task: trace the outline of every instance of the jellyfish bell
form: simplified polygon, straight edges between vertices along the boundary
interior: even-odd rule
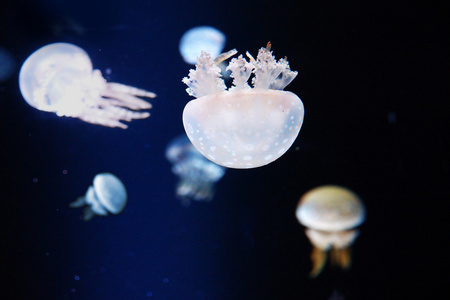
[[[338,186],[328,185],[315,188],[303,195],[296,210],[296,215],[300,223],[309,228],[313,228],[317,230],[332,232],[342,231],[356,227],[363,223],[365,216],[363,204],[357,195],[348,189]]]
[[[197,58],[201,53],[203,51],[210,53],[214,57],[218,56],[222,51],[224,47],[226,39],[225,35],[220,31],[213,27],[209,26],[201,26],[192,28],[183,34],[180,40],[179,49],[182,56],[186,63],[191,64],[196,64]]]
[[[351,265],[350,247],[359,234],[360,231],[353,229],[363,223],[365,219],[365,209],[359,197],[347,188],[331,185],[327,185],[313,189],[301,197],[296,210],[296,216],[299,222],[306,227],[305,233],[313,246],[311,257],[313,264],[313,268],[310,274],[311,277],[315,277],[320,273],[324,266],[327,256],[327,252],[330,251],[330,259],[332,264],[337,265],[346,270]]]
[[[247,53],[249,62],[242,55],[231,60],[227,68],[231,73],[233,80],[233,86],[227,89],[217,66],[222,61],[234,55],[238,51],[232,50],[214,59],[207,53],[203,52],[198,59],[196,70],[190,70],[189,77],[185,77],[183,81],[188,87],[188,94],[197,98],[186,105],[183,112],[183,122],[186,133],[194,146],[206,157],[217,164],[230,168],[244,169],[249,168],[254,168],[266,165],[281,157],[291,146],[299,133],[304,117],[304,109],[303,104],[299,97],[293,93],[282,90],[296,77],[297,72],[291,71],[286,59],[275,60],[270,49],[270,42],[266,48],[261,48],[256,59]],[[252,88],[246,83],[253,73]]]
[[[125,186],[119,178],[110,173],[101,173],[94,176],[93,185],[89,187],[85,195],[85,196],[80,197],[69,205],[70,207],[75,208],[81,207],[86,205],[83,212],[83,220],[88,221],[96,215],[105,216],[109,214],[120,214],[124,210],[127,203],[127,194]]]
[[[66,43],[55,43],[43,47],[36,51],[30,56],[27,59],[22,66],[19,76],[19,83],[21,92],[24,98],[29,105],[43,111],[52,112],[57,112],[64,109],[64,105],[69,105],[69,103],[61,103],[68,99],[63,97],[64,92],[67,87],[66,81],[71,81],[70,77],[72,72],[75,78],[89,77],[93,69],[92,63],[87,53],[82,49],[74,45]]]
[[[107,211],[113,214],[117,214],[121,213],[124,209],[126,205],[127,201],[127,194],[126,189],[124,185],[121,180],[114,175],[110,173],[102,173],[95,176],[93,181],[94,189],[98,197],[99,202],[105,207]]]
[[[87,53],[77,46],[67,43],[55,43],[40,48],[27,58],[21,68],[19,76],[19,85],[21,93],[28,104],[38,110],[55,113],[59,116],[64,116],[78,118],[89,123],[110,127],[118,127],[126,129],[127,125],[120,122],[146,118],[151,114],[139,110],[151,108],[151,104],[137,97],[144,97],[155,98],[155,94],[144,90],[117,83],[106,82],[99,70],[93,70],[92,63]]]

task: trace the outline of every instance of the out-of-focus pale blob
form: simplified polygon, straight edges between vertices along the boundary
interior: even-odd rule
[[[246,169],[260,167],[275,161],[287,151],[295,140],[300,130],[304,115],[304,109],[302,101],[293,93],[282,90],[296,77],[297,72],[291,71],[286,59],[275,60],[270,49],[270,42],[266,48],[260,48],[256,61],[247,51],[248,61],[241,55],[231,60],[227,68],[231,73],[233,80],[233,86],[227,89],[217,64],[237,53],[236,49],[232,50],[214,59],[206,52],[202,52],[198,60],[195,70],[190,70],[189,77],[184,77],[183,82],[188,86],[187,93],[197,98],[186,105],[183,114],[183,122],[186,133],[193,144],[205,157],[218,164],[230,168]],[[246,83],[253,73],[252,88]]]
[[[101,173],[94,176],[93,185],[89,187],[85,195],[80,197],[69,205],[70,207],[75,208],[81,207],[86,205],[83,212],[83,220],[88,221],[96,215],[106,216],[110,213],[115,214],[120,214],[124,209],[127,203],[127,192],[125,186],[119,178],[110,173]]]
[[[191,64],[195,64],[202,51],[208,52],[214,58],[219,55],[222,51],[226,42],[226,38],[224,34],[218,30],[212,27],[208,26],[199,26],[191,29],[184,33],[180,40],[179,49],[182,56],[186,63]]]
[[[189,205],[191,199],[198,201],[210,201],[214,195],[214,184],[223,177],[226,169],[208,160],[198,152],[189,140],[185,134],[175,138],[171,141],[166,150],[166,158],[173,164],[172,168],[172,172],[178,176],[179,180],[176,187],[176,195],[182,200],[182,204]]]
[[[0,47],[0,82],[6,81],[8,79],[13,75],[16,68],[16,61],[13,56],[9,51],[2,47]]]
[[[42,111],[53,112],[60,116],[74,117],[89,123],[110,127],[118,127],[126,129],[127,125],[120,122],[146,118],[151,115],[147,112],[140,112],[139,110],[151,108],[151,104],[137,97],[144,97],[155,98],[155,94],[151,92],[122,84],[106,82],[99,70],[93,70],[92,62],[84,50],[74,45],[66,43],[55,43],[40,48],[27,58],[20,71],[19,78],[19,84],[21,92],[28,104]]]
[[[326,261],[328,250],[330,253],[330,260],[331,264],[339,266],[343,269],[349,268],[351,262],[350,248],[360,231],[353,229],[365,221],[365,209],[359,197],[354,193],[348,189],[338,186],[328,185],[315,188],[311,190],[301,197],[296,210],[296,216],[299,222],[308,228],[304,231],[313,246],[311,257],[313,266],[310,276],[315,278],[321,271]]]

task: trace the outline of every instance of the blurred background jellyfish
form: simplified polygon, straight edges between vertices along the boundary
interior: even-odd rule
[[[166,157],[172,164],[172,172],[180,177],[176,187],[176,194],[182,201],[182,205],[189,205],[191,199],[198,201],[211,201],[214,195],[214,184],[223,177],[226,169],[208,160],[192,145],[187,136],[184,134],[173,139],[166,148]]]
[[[327,185],[318,187],[311,190],[302,196],[298,204],[296,211],[296,216],[299,222],[308,228],[304,231],[313,246],[311,257],[313,266],[310,276],[315,278],[321,271],[326,261],[328,250],[330,253],[330,264],[339,266],[343,269],[348,269],[351,263],[350,247],[359,234],[358,230],[353,229],[365,221],[365,209],[359,197],[354,193],[348,189],[340,186]]]
[[[151,108],[151,104],[136,96],[154,98],[156,94],[141,89],[117,83],[111,83],[106,81],[99,70],[93,70],[92,62],[84,50],[72,44],[64,43],[55,43],[40,48],[27,58],[20,71],[19,78],[20,91],[28,104],[42,111],[53,112],[60,116],[74,117],[89,123],[110,127],[118,127],[126,129],[127,125],[120,122],[146,118],[151,115],[147,112],[140,112],[139,110]]]
[[[199,57],[202,50],[211,54],[212,57],[217,57],[222,51],[226,42],[226,38],[224,34],[220,31],[212,27],[208,26],[199,26],[191,29],[184,33],[180,40],[179,50],[185,62],[189,64],[196,64],[198,55]]]
[[[185,105],[183,113],[183,122],[186,133],[193,144],[204,156],[216,163],[225,167],[241,169],[254,168],[266,165],[281,157],[290,147],[296,139],[302,125],[304,116],[303,102],[294,93],[282,90],[297,76],[297,71],[291,71],[286,58],[276,61],[270,50],[271,46],[269,42],[267,46],[260,49],[255,60],[247,51],[248,61],[241,55],[231,60],[227,68],[231,73],[233,80],[233,86],[227,89],[217,65],[237,53],[235,49],[220,55],[214,59],[207,53],[203,51],[198,60],[195,70],[190,70],[189,77],[183,78],[183,82],[188,86],[187,93],[196,98]],[[247,82],[253,73],[252,89]]]
[[[12,54],[9,51],[2,47],[0,47],[0,82],[6,81],[8,79],[13,75],[16,67],[16,61]]]
[[[70,207],[75,208],[86,206],[83,211],[83,217],[84,221],[90,221],[95,215],[106,216],[110,213],[115,214],[120,214],[124,209],[127,203],[127,192],[125,186],[119,178],[110,173],[101,173],[94,176],[93,185],[89,187],[85,195],[80,197],[69,205]]]

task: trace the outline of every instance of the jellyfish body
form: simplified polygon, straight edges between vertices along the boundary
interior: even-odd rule
[[[94,176],[93,185],[89,187],[85,195],[80,197],[69,205],[70,207],[75,208],[81,207],[86,205],[83,212],[83,220],[88,221],[96,215],[106,216],[110,213],[115,214],[120,214],[124,209],[127,203],[127,194],[125,186],[119,178],[110,173],[101,173]]]
[[[118,127],[126,129],[127,125],[120,122],[146,118],[151,114],[147,112],[140,112],[139,110],[151,108],[151,104],[136,96],[154,98],[155,94],[141,89],[117,83],[106,82],[99,70],[93,70],[92,62],[84,50],[74,45],[66,43],[55,43],[40,48],[27,58],[20,70],[19,79],[20,90],[27,103],[38,110],[55,113],[59,116],[64,116],[78,118],[89,123],[110,127]]]
[[[186,63],[191,64],[196,64],[197,58],[201,53],[203,51],[210,53],[214,57],[218,56],[222,51],[224,47],[226,39],[225,35],[220,31],[215,28],[208,26],[199,26],[191,29],[184,33],[180,40],[179,49],[182,56]]]
[[[338,186],[328,185],[315,188],[303,195],[299,202],[296,211],[296,216],[299,222],[307,228],[305,232],[313,247],[311,258],[313,266],[310,276],[315,278],[321,271],[326,261],[328,252],[330,252],[330,260],[331,264],[339,266],[343,269],[348,269],[351,263],[350,248],[359,233],[355,228],[365,221],[365,209],[361,201],[357,195],[348,189]]]
[[[198,201],[211,201],[214,195],[214,184],[222,178],[226,169],[208,160],[201,154],[196,149],[189,140],[186,135],[184,135],[177,137],[170,142],[166,151],[166,157],[172,164],[172,172],[178,176],[179,180],[176,187],[176,196],[181,199],[184,205],[189,205],[191,199]]]
[[[304,109],[302,101],[293,93],[281,90],[286,86],[296,77],[297,73],[290,70],[287,60],[283,59],[276,61],[271,52],[269,43],[266,48],[260,48],[256,61],[248,52],[249,61],[240,56],[231,60],[227,68],[231,73],[233,80],[233,86],[227,90],[217,65],[222,61],[235,54],[237,50],[232,50],[219,56],[214,61],[208,53],[203,52],[199,58],[195,70],[190,70],[189,78],[185,77],[182,81],[188,85],[187,93],[197,98],[186,105],[183,114],[183,122],[186,133],[193,144],[204,156],[217,164],[230,168],[242,169],[259,167],[271,163],[283,155],[290,147],[295,140],[300,130],[304,115]],[[252,82],[253,88],[248,85],[247,81],[252,74],[254,75]]]

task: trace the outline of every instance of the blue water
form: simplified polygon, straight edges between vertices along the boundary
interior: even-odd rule
[[[444,113],[437,93],[431,94],[417,77],[433,74],[433,87],[445,81],[438,73],[429,71],[442,49],[439,34],[445,19],[437,8],[422,16],[421,12],[431,8],[376,1],[371,5],[330,1],[142,1],[36,1],[7,1],[0,6],[1,46],[12,53],[18,68],[33,51],[49,43],[68,42],[83,48],[108,80],[140,87],[157,93],[149,119],[131,121],[127,130],[106,128],[36,110],[24,101],[18,88],[18,69],[12,77],[0,84],[1,156],[2,172],[0,199],[4,204],[3,228],[7,287],[8,299],[341,299],[400,299],[410,292],[424,296],[435,290],[420,279],[434,274],[427,254],[437,253],[428,247],[436,244],[429,228],[440,228],[439,209],[429,203],[443,203],[448,195],[448,131]],[[181,117],[184,105],[190,100],[181,81],[191,67],[184,62],[178,51],[179,39],[186,30],[199,25],[215,26],[227,35],[225,50],[237,48],[240,53],[250,52],[254,55],[270,40],[276,57],[287,56],[292,69],[300,74],[286,89],[297,94],[305,105],[305,121],[297,140],[286,154],[269,166],[248,170],[229,170],[217,184],[214,199],[209,203],[193,201],[189,207],[183,206],[175,195],[176,178],[164,154],[170,140],[183,132]],[[298,199],[308,190],[321,184],[339,184],[350,188],[361,197],[367,208],[367,219],[353,248],[353,265],[348,272],[327,266],[317,279],[309,279],[311,246],[294,214]],[[84,223],[81,210],[68,208],[69,203],[85,193],[94,176],[102,172],[111,172],[121,178],[128,190],[128,205],[122,214],[99,217]],[[412,58],[419,53],[428,58],[422,60]],[[428,36],[427,44],[416,41]],[[413,282],[421,283],[409,291]]]

